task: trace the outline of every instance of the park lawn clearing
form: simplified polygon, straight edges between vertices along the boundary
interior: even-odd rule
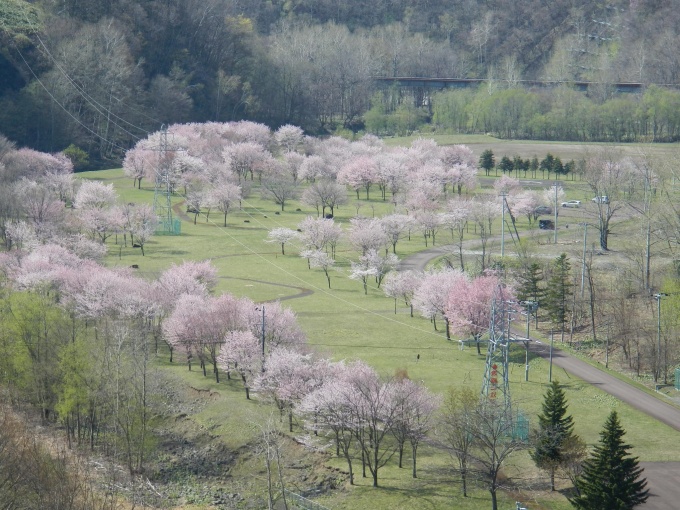
[[[120,249],[109,240],[108,266],[139,266],[138,273],[151,279],[175,262],[211,259],[219,274],[217,293],[228,292],[260,302],[280,299],[295,312],[311,346],[334,360],[364,359],[386,377],[405,372],[412,380],[421,381],[434,392],[442,393],[454,385],[481,389],[485,349],[480,357],[472,346],[460,351],[458,341],[446,341],[441,320],[437,332],[426,318],[412,317],[402,302],[394,314],[394,302],[372,283],[365,295],[361,283],[347,278],[348,260],[358,258],[345,242],[338,246],[338,270],[331,271],[331,290],[322,271],[307,269],[307,261],[299,257],[300,246],[293,242],[286,246],[286,255],[281,254],[280,245],[265,242],[268,230],[282,226],[294,229],[308,215],[317,216],[315,211],[293,200],[282,213],[277,205],[253,195],[243,201],[243,209],[231,211],[223,228],[221,214],[212,212],[208,223],[202,215],[195,226],[180,197],[172,197],[176,216],[181,218],[181,236],[156,236],[145,246],[146,256],[130,246]],[[431,508],[450,508],[454,498],[457,508],[488,508],[488,493],[479,490],[466,500],[458,495],[457,477],[450,471],[446,454],[423,448],[419,460],[419,479],[412,480],[409,467],[400,470],[392,463],[381,470],[381,489],[377,491],[358,475],[355,489],[334,491],[318,499],[330,508],[412,508],[417,500],[428,501]],[[589,444],[595,444],[607,414],[615,407],[627,432],[626,438],[642,461],[673,460],[667,446],[677,437],[677,432],[558,369],[553,375],[564,385],[577,433]],[[189,418],[235,451],[252,441],[252,430],[243,424],[264,412],[264,406],[247,401],[240,381],[222,378],[219,386],[209,374],[204,378],[196,366],[190,373],[180,353],[172,365],[160,357],[157,365],[181,378],[189,386],[215,394],[214,401]],[[538,357],[531,360],[530,382],[524,383],[523,350],[514,356],[510,374],[512,399],[535,421],[547,384],[548,363]],[[153,187],[144,181],[141,190],[132,187],[131,179],[123,178],[121,169],[79,174],[81,178],[94,178],[113,183],[123,202],[153,202]],[[360,214],[379,216],[392,210],[390,202],[358,200],[352,192],[349,204],[336,212],[335,221],[346,224],[359,208]],[[511,478],[521,469],[536,479],[542,477],[524,452],[513,456],[506,470]],[[413,234],[412,239],[400,241],[396,250],[400,257],[425,249],[422,236]],[[579,231],[560,231],[560,249],[571,247],[571,252],[578,252]],[[566,509],[565,500],[548,495],[540,500],[543,508]],[[448,234],[441,230],[438,245],[450,242]],[[344,470],[344,463],[334,458],[328,464]],[[525,218],[520,223],[520,235],[527,232]],[[511,241],[506,230],[506,250],[512,251]],[[505,507],[515,502],[505,495]],[[494,235],[499,231],[499,221],[494,227]],[[498,242],[491,249],[498,254]],[[410,455],[404,460],[410,465]]]

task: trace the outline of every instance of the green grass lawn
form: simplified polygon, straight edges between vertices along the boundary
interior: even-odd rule
[[[441,328],[437,332],[428,320],[418,317],[411,318],[408,309],[400,303],[395,315],[393,300],[387,298],[372,284],[365,296],[361,283],[347,278],[348,261],[358,256],[344,243],[338,247],[338,269],[332,272],[330,290],[322,270],[309,270],[295,243],[286,246],[286,255],[281,255],[280,246],[265,242],[268,230],[280,226],[295,228],[302,219],[317,212],[292,201],[282,213],[279,207],[254,195],[243,201],[243,208],[230,213],[224,228],[220,213],[212,213],[209,222],[202,216],[194,226],[192,218],[182,217],[182,234],[178,236],[156,236],[145,247],[146,257],[138,249],[119,247],[111,238],[106,264],[110,266],[138,265],[140,274],[151,279],[172,264],[187,260],[211,259],[218,270],[220,279],[217,292],[226,292],[260,301],[280,299],[296,312],[309,341],[318,351],[335,360],[363,359],[387,377],[405,369],[411,379],[422,381],[434,392],[443,392],[454,385],[481,388],[484,360],[473,348],[460,349],[457,341],[447,342]],[[424,447],[419,460],[419,479],[411,479],[409,470],[389,465],[381,475],[382,488],[377,490],[359,476],[357,487],[333,492],[319,500],[330,508],[446,508],[479,509],[489,507],[488,493],[477,491],[468,499],[460,498],[457,480],[450,472],[445,454]],[[677,437],[677,432],[558,369],[553,376],[564,384],[578,433],[590,444],[595,443],[606,416],[613,408],[618,411],[634,453],[644,461],[678,460],[668,447]],[[263,413],[262,406],[247,401],[239,381],[224,381],[218,384],[196,371],[189,372],[182,363],[170,364],[159,358],[158,366],[184,379],[189,386],[211,389],[219,394],[215,401],[191,418],[234,449],[248,443],[254,433],[252,428],[242,426],[249,413]],[[547,362],[539,358],[532,359],[530,382],[524,382],[524,351],[520,350],[514,354],[511,366],[511,389],[513,400],[532,418],[539,410],[548,380]],[[133,189],[131,180],[123,178],[121,169],[78,174],[82,178],[92,178],[114,183],[122,202],[153,202],[153,190],[149,182],[144,182],[141,190]],[[392,206],[379,200],[358,200],[353,194],[348,205],[337,211],[335,220],[344,224],[357,213],[355,203],[360,204],[359,212],[366,216],[381,215],[392,210]],[[536,481],[536,471],[526,453],[518,453],[505,470],[514,479]],[[540,492],[540,508],[561,510],[570,507],[563,496]],[[423,237],[415,236],[397,244],[397,254],[401,257],[425,248]],[[533,493],[527,491],[502,496],[501,508],[513,508],[516,497],[532,502]],[[176,211],[185,212],[181,197],[173,198]],[[449,242],[447,233],[441,232],[438,244]],[[574,230],[563,235],[578,239],[580,234]],[[332,464],[344,470],[344,463],[334,460]],[[521,227],[526,228],[525,220],[520,220]]]

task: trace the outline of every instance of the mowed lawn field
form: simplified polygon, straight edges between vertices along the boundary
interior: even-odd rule
[[[278,227],[296,228],[299,222],[316,211],[293,200],[283,210],[272,202],[262,200],[255,185],[252,195],[228,215],[226,228],[219,212],[201,216],[195,225],[180,196],[173,197],[174,211],[181,220],[181,236],[155,236],[145,247],[146,257],[137,248],[118,246],[113,238],[108,241],[109,253],[104,263],[110,266],[137,266],[141,276],[152,278],[171,265],[186,260],[211,260],[221,276],[216,293],[227,292],[261,302],[278,300],[295,311],[310,344],[322,354],[335,360],[363,359],[387,377],[405,371],[411,379],[422,381],[434,392],[443,393],[450,387],[468,386],[476,390],[481,388],[484,360],[473,348],[460,349],[458,341],[447,341],[441,327],[436,332],[429,320],[410,316],[408,308],[387,298],[373,281],[365,295],[361,282],[348,279],[350,261],[359,257],[345,241],[338,246],[336,268],[332,271],[330,290],[322,270],[310,270],[299,254],[301,248],[297,242],[288,243],[282,256],[280,245],[266,242],[268,230]],[[449,456],[426,445],[419,450],[419,478],[412,479],[409,467],[399,470],[394,461],[381,470],[379,489],[370,488],[370,480],[357,477],[357,487],[345,487],[321,496],[316,500],[330,508],[443,508],[480,509],[490,507],[489,493],[477,489],[466,500],[460,496],[460,487]],[[645,461],[678,461],[678,453],[668,446],[677,443],[678,433],[558,369],[552,376],[564,384],[578,434],[593,445],[610,410],[616,409],[627,432],[626,440],[634,447],[633,453]],[[243,425],[252,417],[269,413],[268,407],[247,400],[238,381],[222,381],[219,385],[196,371],[188,372],[179,354],[172,366],[162,354],[158,359],[157,366],[192,388],[212,389],[219,397],[190,418],[235,450],[250,442],[256,434],[255,427]],[[545,492],[547,478],[534,467],[525,451],[512,457],[504,472],[513,490],[502,494],[500,508],[514,508],[514,502],[519,499],[531,508],[560,509],[571,508],[563,494]],[[548,380],[548,363],[536,357],[530,361],[530,382],[524,382],[524,351],[520,348],[512,354],[510,383],[513,401],[529,416],[534,427]],[[498,155],[544,156],[548,151],[564,160],[582,157],[584,148],[576,144],[506,142],[484,137],[433,137],[440,143],[467,143],[478,153],[489,147]],[[153,182],[143,181],[141,190],[135,189],[120,169],[78,174],[81,178],[113,183],[122,202],[154,202]],[[380,200],[377,189],[368,201],[350,192],[349,204],[336,211],[335,221],[346,227],[354,215],[379,216],[393,211],[391,205]],[[397,255],[402,258],[425,248],[423,236],[415,234],[397,243]],[[568,197],[581,198],[586,194],[579,182],[564,181]],[[450,243],[449,234],[442,230],[437,237],[437,245]],[[345,469],[344,461],[328,459],[329,468]],[[677,150],[677,146],[651,147],[669,155]],[[232,475],[249,478],[244,466],[235,467]],[[564,232],[565,243],[581,234]],[[500,252],[497,240],[490,247],[497,256]],[[528,229],[527,219],[520,219],[520,229]],[[388,143],[409,143],[403,139],[391,139]],[[500,233],[500,222],[496,222],[494,236]],[[237,487],[247,493],[248,484]],[[309,487],[299,486],[291,489],[302,491]],[[481,188],[476,193],[492,192]]]

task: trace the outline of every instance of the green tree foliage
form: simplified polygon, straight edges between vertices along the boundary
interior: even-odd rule
[[[542,406],[542,413],[538,416],[539,426],[534,435],[534,448],[530,454],[537,467],[548,471],[550,475],[551,490],[555,491],[555,473],[557,469],[568,464],[572,460],[573,452],[581,449],[583,443],[573,432],[574,425],[572,416],[567,414],[568,407],[563,389],[557,381],[553,381],[545,394]]]
[[[499,164],[499,167],[503,173],[513,172],[512,171],[514,167],[513,160],[512,160],[507,156],[503,156]]]
[[[555,158],[551,153],[547,153],[544,159],[540,163],[540,167],[539,167],[543,174],[543,178],[545,178],[545,172],[547,172],[547,179],[550,179],[551,172],[555,172],[555,166],[556,162]]]
[[[536,262],[531,262],[521,268],[516,276],[517,282],[516,293],[518,301],[532,301],[538,304],[539,309],[545,305],[545,301],[546,291],[542,284],[544,277],[542,268],[540,264]],[[538,310],[535,312],[538,317]]]
[[[548,281],[545,299],[545,306],[552,324],[560,327],[562,334],[562,342],[564,339],[564,325],[567,321],[569,310],[569,303],[572,292],[572,286],[570,272],[571,266],[567,255],[563,253],[553,261],[551,269],[551,276]]]
[[[616,411],[612,411],[605,423],[604,428],[600,434],[600,440],[593,453],[584,463],[582,475],[577,478],[576,486],[580,494],[570,500],[571,504],[579,510],[629,510],[645,502],[648,498],[648,492],[646,488],[646,479],[640,477],[644,469],[639,467],[637,458],[629,455],[630,446],[623,441],[625,431],[621,425]]]
[[[48,287],[33,291],[12,292],[0,288],[0,324],[0,384],[7,388],[12,403],[27,402],[41,411],[42,418],[47,422],[59,421],[64,425],[69,444],[87,444],[92,448],[100,444],[117,453],[132,473],[141,471],[152,442],[148,431],[150,386],[153,380],[149,367],[149,326],[144,318],[124,319],[97,318],[85,321],[61,306],[53,290]]]
[[[489,175],[490,171],[494,168],[495,164],[495,159],[493,151],[490,149],[486,149],[481,155],[479,161],[479,166],[484,169],[487,176]]]
[[[87,166],[89,158],[89,155],[85,151],[78,147],[72,144],[62,151],[64,155],[70,159],[75,171],[81,170]],[[141,185],[141,178],[140,180],[140,187]]]

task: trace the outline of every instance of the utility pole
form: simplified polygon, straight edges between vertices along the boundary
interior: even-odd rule
[[[263,303],[262,308],[262,336],[261,340],[262,346],[262,354],[264,360],[265,352],[265,306]]]
[[[654,375],[654,380],[657,384],[660,375],[661,365],[661,298],[669,295],[665,293],[658,293],[653,296],[657,301],[657,344],[656,363],[656,367]]]
[[[521,304],[525,306],[527,319],[526,322],[526,341],[524,342],[525,346],[525,382],[529,382],[529,362],[528,357],[529,353],[530,333],[530,321],[531,313],[535,311],[538,307],[538,303],[535,301],[523,301]]]
[[[558,236],[557,232],[558,226],[558,185],[557,180],[554,185],[554,244],[557,244],[557,240]]]
[[[553,355],[553,341],[554,339],[553,330],[551,327],[550,340],[549,361],[549,382],[552,382],[552,375]]]
[[[501,243],[501,258],[505,257],[504,256],[504,241],[505,213],[505,209],[506,205],[505,198],[508,194],[504,191],[499,194],[502,199],[502,220]]]
[[[587,229],[588,223],[583,223],[584,228],[583,247],[582,265],[581,286],[580,290],[581,294],[581,298],[583,301],[584,295],[585,275],[586,265],[586,261],[585,256],[586,258],[587,240]]]

